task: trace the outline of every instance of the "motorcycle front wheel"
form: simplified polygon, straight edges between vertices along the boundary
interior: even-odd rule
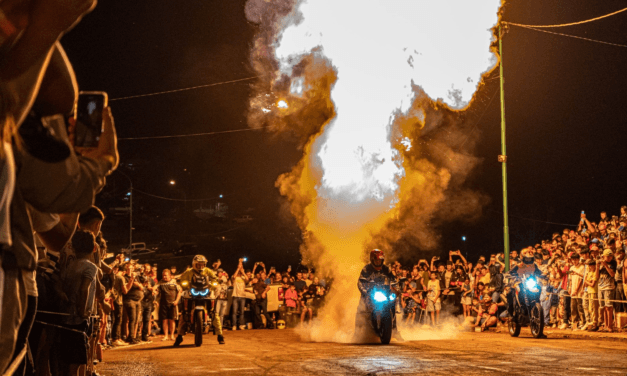
[[[204,321],[203,314],[204,312],[201,310],[196,310],[194,315],[195,337],[195,346],[201,346],[202,342],[203,328]]]
[[[530,315],[530,325],[531,333],[534,338],[538,338],[542,337],[543,333],[544,325],[544,314],[543,309],[540,303],[535,303],[531,310]]]
[[[510,317],[508,323],[508,329],[511,337],[518,337],[521,331],[521,325],[520,325],[515,317]]]
[[[393,326],[391,314],[385,314],[381,316],[380,325],[380,332],[379,334],[382,344],[389,344],[391,340]]]

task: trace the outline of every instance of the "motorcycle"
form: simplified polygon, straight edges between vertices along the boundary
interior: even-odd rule
[[[544,321],[544,313],[540,302],[541,288],[536,277],[532,275],[530,276],[522,275],[515,278],[511,294],[514,296],[510,304],[510,317],[508,325],[509,334],[513,337],[518,337],[523,326],[530,326],[531,333],[534,338],[539,338],[543,337]]]
[[[210,290],[211,284],[206,276],[194,276],[192,281],[182,283],[183,287],[187,287],[188,284],[190,288],[184,292],[182,297],[187,301],[187,311],[184,316],[187,321],[189,319],[190,315],[193,319],[193,324],[193,328],[189,328],[192,324],[188,321],[188,329],[193,329],[193,330],[195,337],[195,346],[201,346],[203,340],[202,336],[207,330],[208,325],[205,324],[205,319],[207,312],[211,309],[211,305],[207,306],[207,302],[210,302]]]
[[[393,328],[395,327],[396,315],[395,305],[396,299],[396,295],[392,290],[387,279],[384,284],[372,282],[372,286],[368,289],[368,294],[367,303],[369,307],[370,315],[370,324],[375,332],[379,337],[382,344],[389,344],[391,340]]]

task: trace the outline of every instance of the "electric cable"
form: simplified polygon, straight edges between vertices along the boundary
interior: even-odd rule
[[[164,91],[142,94],[123,97],[109,99],[109,101],[117,101],[145,97],[173,93],[192,90],[220,85],[239,82],[251,80],[261,76],[253,76],[251,77],[244,78],[233,80],[220,82],[183,88]]]
[[[614,43],[597,40],[589,38],[581,37],[568,34],[561,33],[549,31],[547,30],[543,30],[533,27],[525,25],[515,24],[510,24],[512,25],[540,32],[568,37],[587,41],[613,46],[627,48],[627,45],[625,45]]]
[[[187,137],[204,136],[222,134],[241,132],[271,128],[271,126],[266,126],[264,127],[248,128],[232,130],[220,131],[200,133],[193,134],[173,135],[156,136],[134,137],[118,138],[119,141],[124,140],[142,140],[161,139],[180,138]]]
[[[541,28],[551,28],[564,27],[584,24],[599,20],[627,11],[627,8],[624,8],[617,11],[604,15],[590,19],[569,23],[564,24],[544,25],[537,25],[521,24],[509,22],[505,21],[504,24],[506,24],[524,27]]]

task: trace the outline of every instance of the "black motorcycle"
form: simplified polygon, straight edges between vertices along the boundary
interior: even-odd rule
[[[543,309],[540,303],[541,287],[536,276],[532,276],[522,275],[517,277],[510,277],[514,279],[512,288],[510,292],[509,303],[510,305],[509,310],[510,316],[508,326],[509,332],[512,337],[518,337],[523,326],[529,326],[533,337],[538,338],[543,337],[544,321],[544,314]]]
[[[368,290],[367,300],[370,313],[370,323],[374,331],[380,338],[382,344],[389,344],[392,337],[393,328],[395,327],[396,315],[395,305],[396,295],[392,290],[387,280],[386,283],[379,283],[373,282]]]
[[[189,316],[193,317],[193,326],[187,321],[189,330],[194,332],[195,338],[195,346],[201,346],[203,340],[202,336],[208,325],[205,325],[205,316],[211,307],[211,306],[206,303],[210,302],[210,282],[206,276],[194,276],[193,279],[189,283],[189,290],[184,292],[183,297],[187,302],[187,308],[190,312],[185,315],[186,320],[189,320]]]

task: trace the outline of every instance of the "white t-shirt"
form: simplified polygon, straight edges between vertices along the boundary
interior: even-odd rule
[[[234,278],[233,285],[233,292],[232,296],[235,297],[239,297],[244,298],[247,296],[245,291],[246,285],[245,281],[244,280],[241,276],[238,276]]]

